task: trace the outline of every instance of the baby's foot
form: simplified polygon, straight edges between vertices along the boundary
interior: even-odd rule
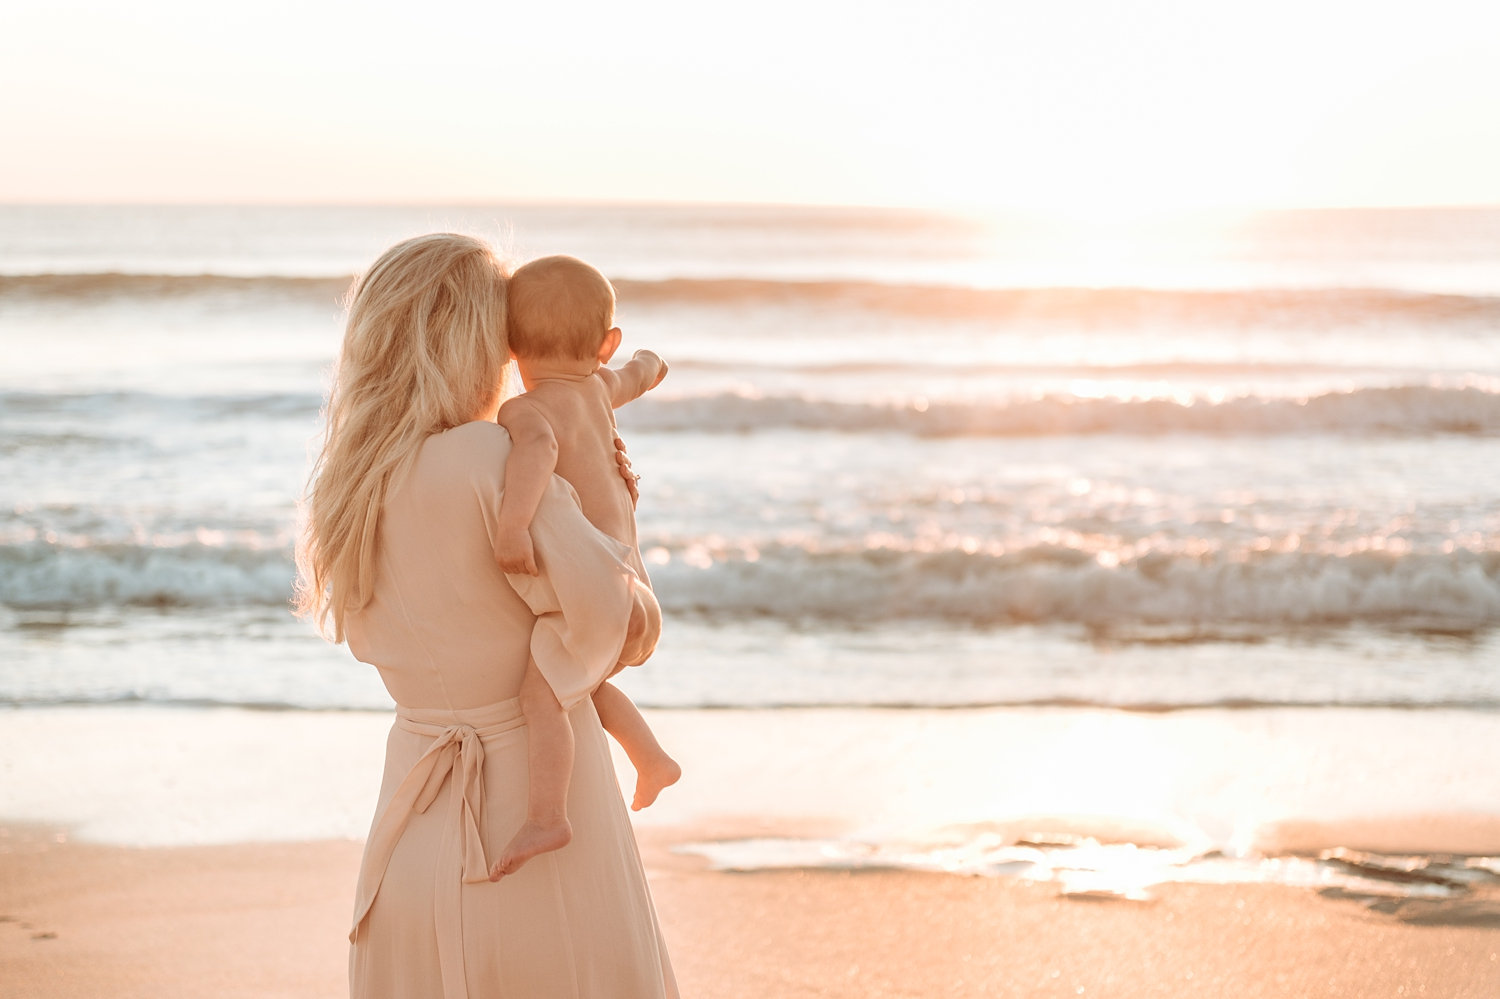
[[[662,752],[653,756],[642,764],[637,765],[637,782],[633,801],[631,806],[632,810],[639,810],[649,806],[655,801],[661,790],[677,782],[682,774],[681,767],[666,753]]]
[[[552,823],[527,821],[506,846],[499,860],[492,867],[489,880],[497,881],[504,876],[515,872],[527,861],[540,854],[562,848],[570,842],[572,833],[570,823],[564,818]]]

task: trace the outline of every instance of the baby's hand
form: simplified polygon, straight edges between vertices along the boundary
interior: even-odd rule
[[[663,381],[668,372],[668,365],[660,356],[647,349],[639,349],[633,356],[633,360],[643,360],[655,363],[658,367],[658,373],[655,379],[646,387],[647,391],[653,389]]]
[[[538,576],[539,572],[535,559],[533,545],[528,531],[523,529],[516,531],[502,531],[496,549],[497,560],[503,572],[510,574],[523,574],[531,576]]]

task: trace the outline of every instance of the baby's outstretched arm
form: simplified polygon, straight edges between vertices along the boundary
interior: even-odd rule
[[[513,445],[506,463],[504,485],[497,525],[496,555],[503,572],[539,575],[529,529],[557,462],[558,446],[554,431],[539,410],[521,395],[508,401],[500,408],[497,421],[509,433]]]
[[[610,389],[612,407],[618,408],[639,397],[658,385],[665,378],[669,367],[658,355],[649,350],[637,350],[629,362],[617,368],[599,368],[599,375],[605,379]]]

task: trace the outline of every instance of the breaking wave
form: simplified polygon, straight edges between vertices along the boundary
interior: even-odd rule
[[[174,545],[115,543],[71,545],[39,541],[0,546],[0,603],[15,609],[78,609],[115,605],[169,608],[288,605],[294,572],[290,551],[284,549],[210,545],[197,542]]]
[[[1500,391],[1473,384],[1460,386],[1407,385],[1322,393],[1305,398],[1246,396],[1218,400],[1086,398],[1055,394],[1039,398],[970,402],[912,400],[904,403],[850,402],[791,395],[740,393],[642,399],[619,411],[620,426],[628,432],[736,434],[781,429],[867,433],[898,433],[924,437],[1027,437],[1112,434],[1141,435],[1184,433],[1230,436],[1270,436],[1296,434],[1344,434],[1356,436],[1395,436],[1455,434],[1483,437],[1500,435]],[[52,414],[105,420],[110,414],[128,412],[181,421],[257,418],[316,419],[322,400],[313,392],[175,396],[141,392],[61,394],[0,392],[0,412],[31,417]],[[35,441],[6,438],[0,449],[45,443],[45,433]]]
[[[702,569],[675,559],[652,569],[653,583],[665,609],[679,612],[862,624],[901,619],[927,619],[986,626],[1062,623],[1102,628],[1156,626],[1192,629],[1243,626],[1261,630],[1370,624],[1409,629],[1470,631],[1500,625],[1500,551],[1460,551],[1449,554],[1385,554],[1254,553],[1248,556],[1209,558],[1153,553],[1108,567],[1086,552],[1058,546],[1038,546],[998,555],[953,550],[929,552],[883,549],[820,551],[798,545],[756,550],[752,558],[731,552]]]
[[[1446,433],[1485,436],[1500,435],[1500,393],[1476,387],[1396,386],[1326,393],[1303,399],[1248,396],[1217,401],[1137,400],[1059,396],[996,402],[913,401],[901,405],[731,393],[676,399],[644,399],[619,413],[622,428],[632,431],[752,432],[772,428],[853,432],[889,432],[934,437],[1015,437],[1106,434],[1143,435],[1186,433],[1247,436],[1322,433],[1361,435],[1419,435]]]
[[[741,393],[642,399],[619,412],[620,425],[626,432],[738,434],[780,429],[866,433],[898,433],[921,437],[1038,437],[1112,434],[1147,436],[1176,433],[1240,436],[1339,434],[1355,436],[1411,436],[1451,434],[1485,437],[1500,435],[1500,392],[1473,385],[1454,387],[1408,385],[1323,393],[1304,398],[1244,396],[1220,400],[1084,398],[1062,395],[988,402],[911,400],[901,403],[839,401],[802,396]],[[129,412],[182,420],[221,420],[242,417],[316,419],[322,399],[311,392],[199,396],[167,396],[150,393],[58,394],[0,392],[0,412],[34,417],[49,414],[102,419],[110,413]],[[36,440],[8,434],[0,450],[44,444],[51,438],[33,433]],[[74,434],[79,444],[91,436]]]
[[[1086,551],[1043,544],[1002,554],[879,548],[823,550],[811,545],[783,544],[692,559],[670,554],[651,570],[655,588],[666,613],[742,619],[765,618],[858,627],[893,620],[931,620],[974,625],[1071,624],[1103,629],[1158,625],[1189,630],[1249,626],[1256,631],[1368,624],[1418,630],[1472,631],[1500,625],[1500,550],[1394,554],[1256,553],[1209,557],[1153,553],[1108,566]],[[39,541],[0,547],[0,603],[15,609],[79,609],[116,605],[186,608],[287,606],[294,573],[289,549],[191,543],[169,546],[114,544],[74,546]]]

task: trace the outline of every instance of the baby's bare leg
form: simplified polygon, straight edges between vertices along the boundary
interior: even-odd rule
[[[569,718],[534,662],[529,662],[521,687],[520,706],[527,725],[528,755],[528,805],[526,822],[507,845],[489,873],[492,881],[513,873],[533,856],[566,846],[572,836],[566,812],[567,794],[574,760],[574,740]]]
[[[675,783],[681,777],[681,768],[663,749],[634,703],[619,689],[606,681],[593,693],[593,702],[603,726],[625,750],[637,772],[637,783],[631,809],[639,810],[652,804],[662,789]]]

